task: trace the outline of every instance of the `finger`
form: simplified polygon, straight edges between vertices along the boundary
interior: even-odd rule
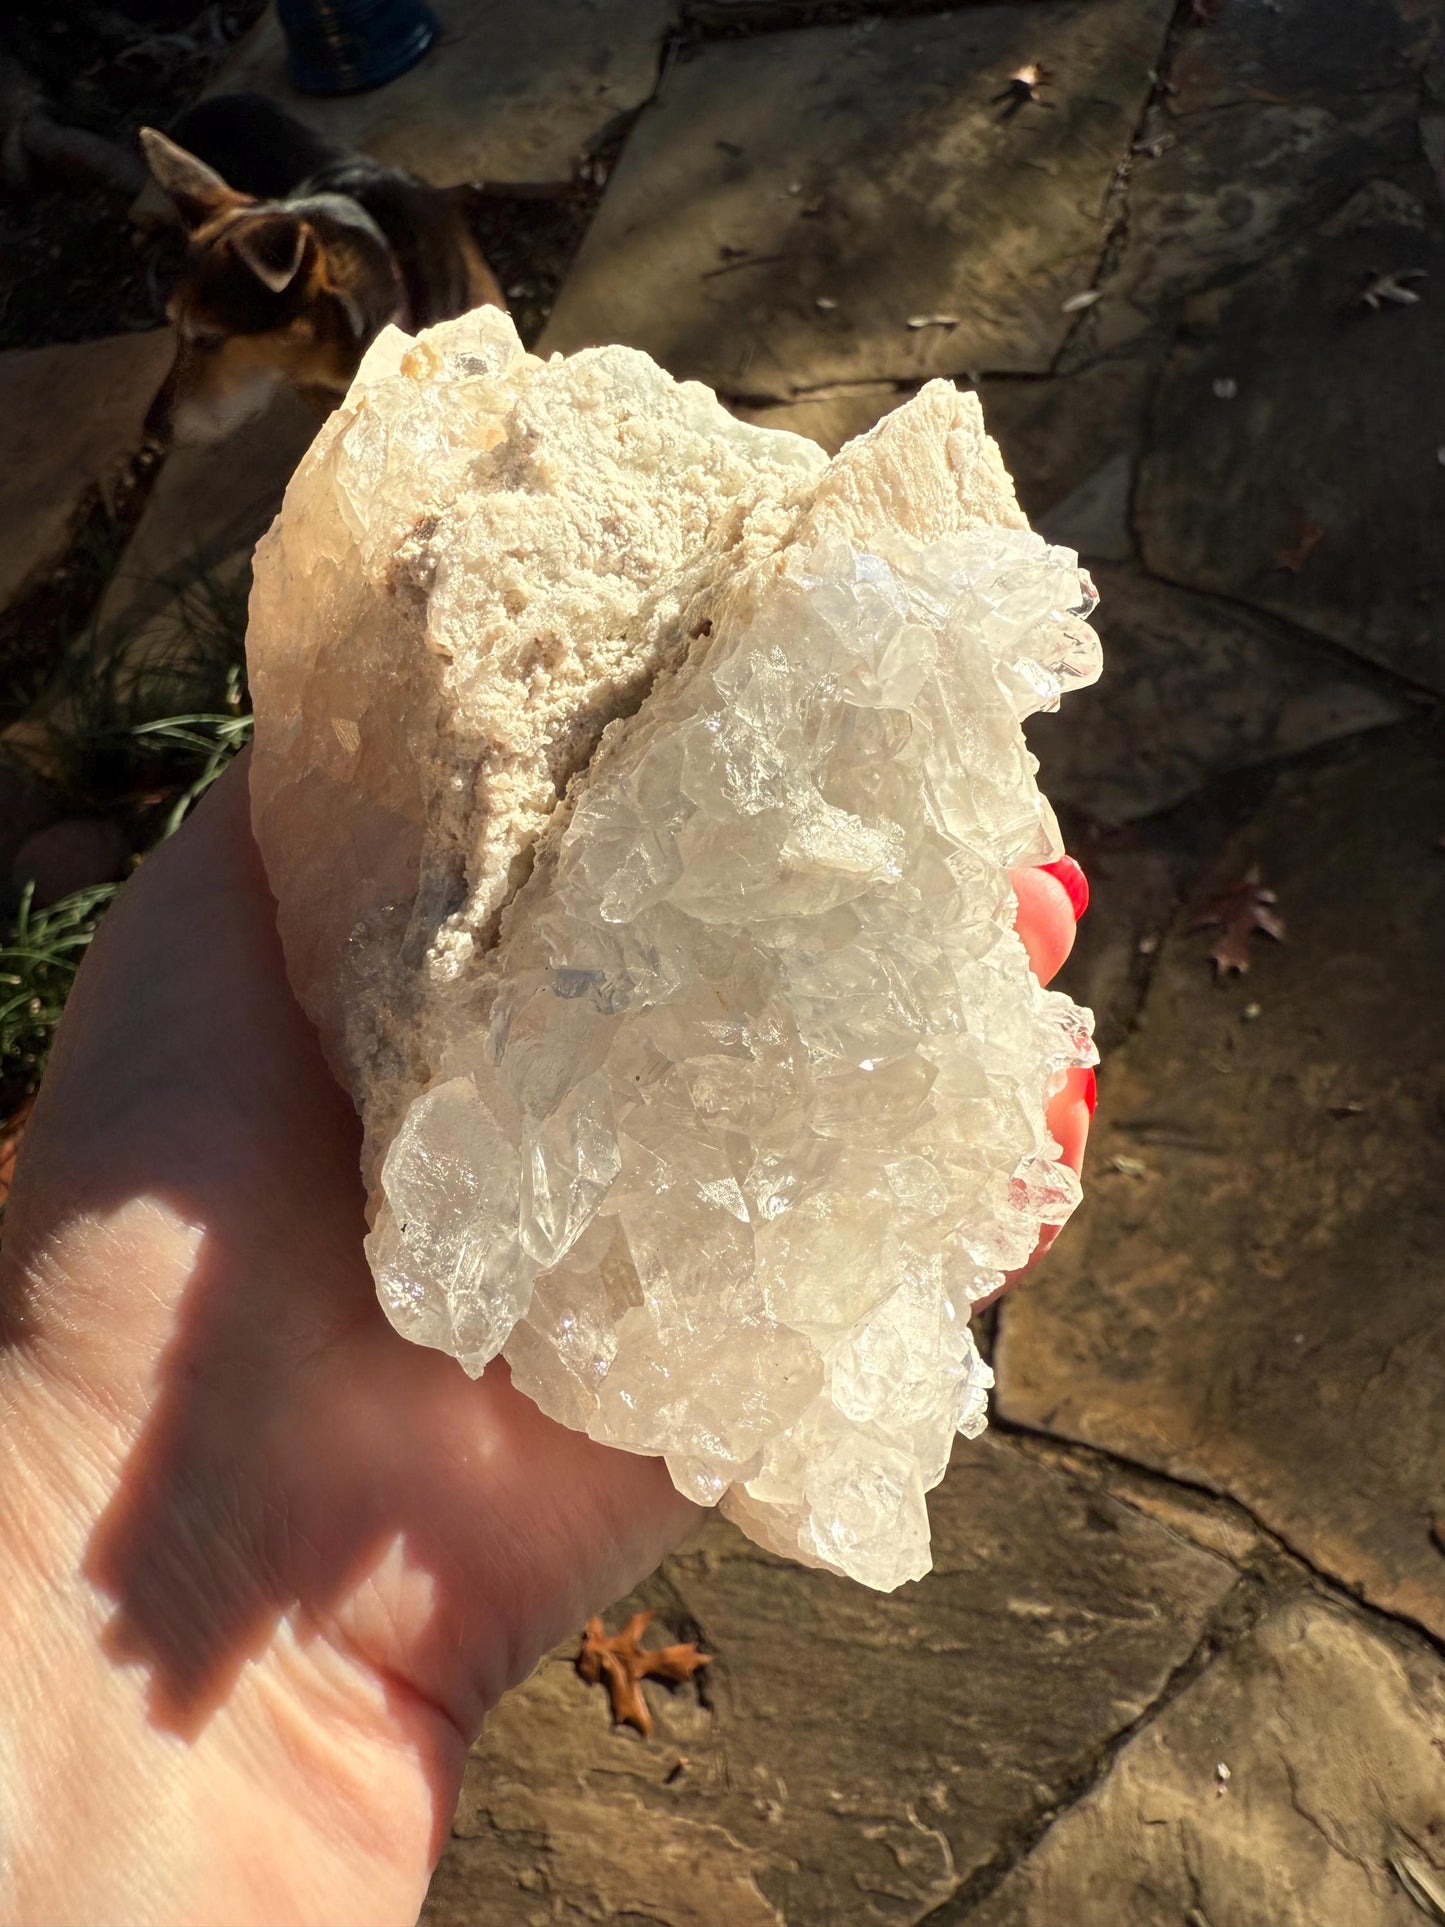
[[[1081,1173],[1091,1120],[1097,1101],[1097,1074],[1093,1067],[1070,1069],[1063,1087],[1050,1101],[1046,1111],[1047,1122],[1051,1133],[1060,1147],[1061,1161],[1076,1173]]]
[[[1097,1101],[1097,1077],[1092,1067],[1070,1070],[1062,1087],[1048,1103],[1046,1115],[1049,1130],[1060,1148],[1060,1161],[1078,1174],[1082,1171],[1091,1118]],[[1062,1227],[1046,1225],[1027,1267],[1009,1274],[998,1290],[975,1302],[973,1309],[979,1312],[1012,1287],[1051,1245]]]
[[[1089,906],[1090,900],[1090,890],[1087,878],[1081,866],[1075,858],[1066,854],[1060,858],[1036,867],[1060,882],[1069,897],[1076,923],[1081,921]]]
[[[1032,867],[1013,870],[1011,877],[1017,900],[1016,928],[1028,954],[1030,965],[1041,983],[1047,984],[1066,960],[1072,948],[1076,929],[1076,914],[1070,894],[1058,877],[1041,868]]]

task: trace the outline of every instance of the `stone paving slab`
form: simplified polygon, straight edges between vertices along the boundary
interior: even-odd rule
[[[1418,150],[1415,89],[1340,104],[1338,114],[1323,104],[1253,105],[1202,114],[1198,122],[1165,122],[1165,132],[1134,161],[1128,199],[1128,240],[1115,268],[1100,281],[1100,298],[1078,331],[1093,351],[1113,351],[1157,329],[1185,299],[1287,249],[1338,207],[1361,181],[1407,166]]]
[[[1054,539],[1081,550],[1087,559],[1117,559],[1134,548],[1126,511],[1134,470],[1142,444],[1148,399],[1160,356],[1109,357],[1058,379],[985,379],[977,384],[989,432],[1000,444],[1023,507],[1033,524]],[[832,453],[915,393],[917,383],[850,383],[785,402],[734,404],[733,411],[746,420],[807,435]]]
[[[1445,753],[1434,723],[1378,732],[1279,778],[1262,810],[1221,859],[1216,881],[1232,883],[1257,865],[1289,926],[1286,944],[1259,942],[1249,977],[1212,985],[1205,934],[1188,932],[1186,913],[1164,945],[1133,1037],[1105,1064],[1084,1207],[1044,1269],[1000,1311],[998,1407],[1007,1418],[1087,1443],[1237,1498],[1316,1567],[1383,1606],[1445,1634],[1445,1442],[1438,1411],[1445,1366],[1445,1191],[1440,1184],[1440,1122],[1445,1102],[1445,1032],[1439,965],[1445,950],[1445,861],[1436,845],[1445,819]]]
[[[0,524],[5,538],[0,547],[0,612],[44,579],[61,563],[87,504],[108,494],[123,467],[142,446],[144,417],[173,357],[172,337],[168,329],[0,355]]]
[[[168,453],[125,552],[96,614],[100,629],[135,628],[158,620],[163,628],[178,591],[218,570],[234,572],[236,560],[244,562],[279,508],[288,480],[317,432],[316,412],[286,389],[258,416],[237,426],[218,444],[176,446]]]
[[[638,108],[653,90],[664,38],[673,16],[672,0],[546,0],[546,5],[498,5],[495,0],[432,0],[444,37],[418,67],[379,90],[325,99],[301,95],[290,85],[280,29],[272,9],[215,80],[210,92],[257,91],[276,99],[322,134],[401,166],[439,184],[478,180],[537,182],[569,179],[576,164],[619,117]]]
[[[1237,106],[1275,102],[1342,101],[1414,85],[1438,41],[1443,20],[1436,0],[1350,0],[1346,6],[1321,5],[1318,0],[1273,0],[1271,5],[1224,5],[1204,27],[1183,35],[1169,73],[1171,108],[1180,118]]]
[[[1180,848],[1179,825],[1174,815],[1133,824],[1099,844],[1063,812],[1060,820],[1066,844],[1082,863],[1091,885],[1091,903],[1070,957],[1055,982],[1059,988],[1094,1014],[1096,1044],[1112,1068],[1113,1055],[1131,1033],[1147,985],[1154,953],[1188,893],[1200,865],[1194,851]],[[1089,1174],[1091,1184],[1100,1176],[1096,1166]]]
[[[1351,1614],[1306,1597],[1273,1610],[1247,1639],[1227,1653],[1123,1750],[1105,1781],[1056,1821],[1037,1847],[984,1905],[956,1916],[943,1912],[940,1927],[1116,1927],[1396,1927],[1426,1927],[1431,1913],[1409,1897],[1391,1863],[1423,1871],[1445,1887],[1445,1669],[1438,1659]]]
[[[1247,1572],[1251,1587],[1232,1596],[1238,1609],[1234,1626],[1218,1622],[1214,1637],[1214,1648],[1220,1649],[1257,1615],[1258,1586],[1295,1582],[1286,1575],[1293,1570],[1261,1527],[1240,1507],[1227,1500],[1062,1440],[1016,1431],[1009,1434],[1010,1447],[1107,1492],[1110,1497],[1145,1514],[1196,1545],[1215,1553]]]
[[[1020,498],[1035,527],[1049,539],[1079,552],[1086,564],[1131,559],[1135,549],[1131,509],[1134,484],[1146,430],[1148,404],[1161,359],[1157,351],[1104,357],[1049,380],[985,380],[980,387],[986,418],[1019,485]]]
[[[1103,642],[1105,674],[1094,688],[1073,694],[1057,714],[1036,716],[1027,727],[1030,746],[1040,761],[1040,781],[1054,803],[1070,805],[1102,824],[1119,824],[1177,804],[1223,774],[1302,753],[1331,740],[1404,720],[1418,711],[1405,692],[1389,679],[1258,614],[1219,598],[1188,594],[1133,569],[1092,564],[1101,599],[1094,621]]]
[[[883,415],[893,411],[917,392],[918,383],[852,383],[789,402],[733,403],[730,410],[742,420],[807,436],[833,455],[849,441],[871,429]]]
[[[1407,694],[1387,676],[1246,607],[1181,590],[1112,561],[1132,548],[1130,498],[1153,371],[1146,357],[1121,357],[1054,380],[989,380],[980,387],[987,426],[1001,446],[1026,512],[1048,538],[1078,550],[1094,574],[1103,598],[1095,621],[1105,646],[1105,676],[1095,688],[1075,694],[1056,716],[1036,717],[1028,728],[1031,746],[1041,762],[1041,781],[1055,804],[1074,807],[1097,823],[1118,824],[1168,808],[1229,771],[1297,754],[1338,737],[1402,720],[1416,711]],[[895,385],[870,384],[814,399],[736,409],[748,420],[809,435],[832,452],[907,399]]]
[[[1430,6],[1403,0],[1361,0],[1359,5],[1321,5],[1318,0],[1278,0],[1272,5],[1226,5],[1204,25],[1178,34],[1167,64],[1167,85],[1156,98],[1130,162],[1123,242],[1100,285],[1101,301],[1081,322],[1080,334],[1097,352],[1155,328],[1181,299],[1279,251],[1333,212],[1364,180],[1413,167],[1419,155],[1419,74],[1438,26]]]
[[[990,1439],[959,1447],[950,1476],[931,1499],[937,1571],[889,1597],[775,1560],[716,1519],[641,1592],[672,1636],[700,1636],[717,1657],[702,1678],[706,1700],[649,1686],[658,1726],[650,1742],[609,1729],[605,1695],[582,1685],[563,1653],[501,1703],[472,1754],[453,1832],[422,1919],[431,1927],[494,1927],[645,1919],[653,1927],[802,1927],[911,1922],[940,1902],[1041,1810],[1161,1691],[1237,1583],[1236,1569],[1085,1483]]]
[[[618,340],[646,349],[671,370],[737,396],[780,399],[834,382],[916,379],[961,371],[1043,371],[1071,330],[1062,304],[1089,286],[1106,239],[1108,192],[1145,100],[1172,7],[1164,0],[1032,0],[1025,6],[971,5],[951,13],[709,43],[676,62],[633,132],[541,343],[544,351]],[[1058,76],[1038,101],[1008,112],[1009,75],[1041,60]]]
[[[1365,189],[1325,229],[1294,252],[1255,271],[1235,289],[1192,302],[1155,399],[1151,441],[1141,472],[1136,508],[1144,560],[1156,574],[1269,610],[1436,690],[1445,690],[1445,559],[1439,539],[1445,505],[1445,386],[1438,377],[1445,345],[1445,225],[1437,208],[1392,191]],[[1359,301],[1374,275],[1420,275],[1401,284],[1413,301],[1383,299],[1375,312]]]

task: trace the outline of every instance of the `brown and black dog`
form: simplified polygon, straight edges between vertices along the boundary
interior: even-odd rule
[[[439,188],[354,151],[328,144],[265,97],[237,94],[203,100],[174,126],[171,138],[146,128],[141,136],[149,168],[189,231],[186,254],[167,309],[177,331],[177,358],[149,413],[148,430],[161,439],[210,440],[261,408],[274,387],[287,382],[327,413],[344,395],[369,344],[389,321],[413,330],[484,304],[507,305],[469,226],[470,187]]]

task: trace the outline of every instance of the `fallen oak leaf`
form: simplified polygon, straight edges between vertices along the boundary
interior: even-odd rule
[[[630,1724],[646,1738],[652,1732],[652,1718],[641,1691],[641,1679],[652,1676],[674,1685],[691,1679],[698,1670],[710,1663],[711,1655],[701,1652],[692,1641],[653,1649],[643,1649],[640,1640],[655,1614],[649,1609],[634,1614],[617,1634],[607,1635],[601,1617],[588,1619],[575,1665],[580,1676],[590,1684],[604,1683],[608,1690],[614,1725]]]
[[[1219,928],[1220,934],[1209,953],[1218,978],[1228,974],[1245,975],[1251,967],[1250,938],[1257,932],[1282,943],[1285,939],[1285,921],[1275,913],[1276,893],[1262,885],[1257,871],[1251,870],[1243,879],[1220,890],[1204,907],[1190,929]]]

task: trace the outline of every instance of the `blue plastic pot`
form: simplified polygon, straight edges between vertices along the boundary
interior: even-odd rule
[[[413,67],[431,47],[439,32],[438,22],[423,0],[277,0],[277,14],[287,42],[291,77],[300,92],[329,95],[357,92],[380,86]]]

